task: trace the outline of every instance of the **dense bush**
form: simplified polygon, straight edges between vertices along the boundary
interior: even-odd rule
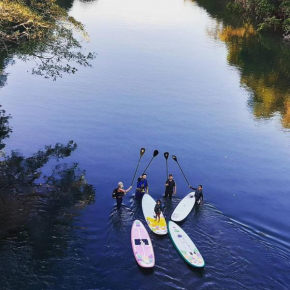
[[[236,13],[243,11],[254,15],[260,22],[258,26],[258,30],[281,30],[285,38],[290,38],[290,0],[235,0],[234,2],[230,2],[227,6],[227,8]]]

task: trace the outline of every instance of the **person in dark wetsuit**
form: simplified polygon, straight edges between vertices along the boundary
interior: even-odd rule
[[[169,197],[171,200],[173,193],[175,196],[177,188],[176,185],[175,181],[173,179],[173,175],[171,174],[169,174],[168,178],[165,184],[165,193],[164,197],[167,198],[169,195]]]
[[[195,188],[191,186],[188,187],[190,188],[194,190],[195,190],[195,194],[196,202],[198,205],[203,201],[203,191],[202,187],[203,189],[202,185],[199,185],[198,188]]]
[[[148,182],[146,178],[147,178],[147,174],[145,173],[143,173],[138,179],[136,192],[135,194],[137,198],[142,198],[145,193],[148,193]]]
[[[155,221],[158,219],[158,224],[160,221],[160,217],[162,210],[161,201],[159,200],[157,200],[154,210],[155,214],[156,214]]]
[[[131,186],[126,190],[124,190],[124,186],[122,182],[119,182],[118,184],[118,188],[116,192],[116,197],[117,209],[119,210],[121,206],[123,198],[124,195],[131,190],[132,186]]]

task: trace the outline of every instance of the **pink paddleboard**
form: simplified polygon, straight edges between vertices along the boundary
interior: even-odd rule
[[[151,240],[148,233],[145,228],[141,221],[137,220],[135,220],[132,225],[131,232],[131,241],[134,255],[137,262],[141,267],[148,268],[154,267],[155,263],[155,259],[154,252]]]

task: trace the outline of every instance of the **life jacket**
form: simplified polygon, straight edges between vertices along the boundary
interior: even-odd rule
[[[115,188],[112,193],[112,198],[115,199],[117,198],[117,194],[118,188]]]

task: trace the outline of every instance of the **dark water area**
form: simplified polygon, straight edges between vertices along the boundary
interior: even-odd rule
[[[1,60],[0,119],[0,152],[8,154],[13,150],[18,150],[25,156],[30,156],[46,145],[73,140],[77,143],[77,150],[65,159],[67,163],[76,163],[86,171],[86,181],[97,189],[94,203],[79,203],[70,208],[47,202],[45,197],[26,198],[25,193],[18,197],[6,191],[1,192],[0,233],[0,289],[182,289],[290,289],[290,236],[289,232],[290,186],[290,46],[279,39],[266,35],[258,35],[253,24],[223,12],[218,4],[225,1],[148,1],[117,0],[81,1],[59,1],[75,17],[84,24],[92,40],[83,49],[98,52],[92,68],[80,68],[76,75],[67,75],[55,82],[31,75],[29,71],[34,63],[16,60],[13,66]],[[144,220],[140,203],[133,198],[133,191],[129,192],[120,211],[116,211],[111,192],[121,180],[127,188],[130,184],[141,146],[146,148],[138,174],[145,168],[156,148],[162,153],[155,158],[148,170],[149,192],[156,199],[163,196],[166,173],[163,152],[167,151],[176,155],[191,184],[204,186],[205,204],[195,209],[181,225],[197,246],[204,258],[206,265],[203,270],[192,269],[180,258],[168,236],[159,237],[150,232],[157,263],[153,270],[145,271],[137,266],[131,249],[130,230],[134,219]],[[169,159],[169,170],[177,183],[177,194],[172,201],[164,201],[166,218],[169,219],[178,202],[189,192],[186,184],[175,162]],[[49,175],[57,160],[50,160],[43,169],[43,174]]]

